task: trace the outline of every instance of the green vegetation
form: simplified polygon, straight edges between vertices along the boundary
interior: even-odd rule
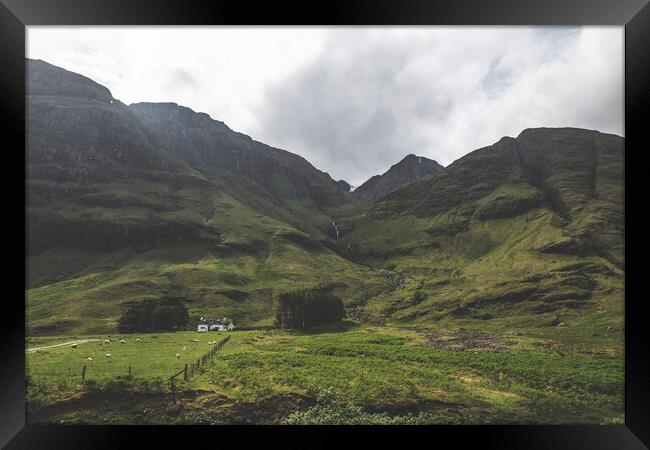
[[[191,242],[164,241],[151,248],[141,249],[124,248],[106,252],[92,251],[60,246],[29,256],[28,268],[27,321],[30,335],[115,332],[124,301],[139,301],[167,296],[186,298],[191,322],[201,316],[214,317],[230,316],[238,324],[249,325],[272,322],[274,318],[273,298],[281,293],[303,288],[332,287],[334,293],[345,299],[358,297],[367,292],[382,291],[384,282],[367,267],[353,263],[321,243],[320,239],[297,228],[325,228],[329,220],[325,215],[296,202],[291,203],[294,215],[305,213],[305,220],[291,219],[295,226],[271,215],[263,214],[252,208],[241,197],[245,192],[228,194],[223,192],[197,191],[180,193],[170,190],[159,194],[159,203],[179,203],[206,211],[202,224],[218,232],[218,241],[192,242],[193,232],[188,234],[177,226],[179,222],[169,216],[148,216],[145,208],[140,208],[142,219],[131,216],[132,222],[123,223],[118,220],[124,212],[121,207],[107,208],[98,226],[111,230],[128,229],[127,236],[137,242],[146,243],[150,238],[140,240],[137,229],[146,232],[150,219],[158,223],[157,229],[175,230],[179,237]],[[85,229],[94,227],[88,221],[66,216],[61,230],[68,234],[91,234]],[[51,223],[59,215],[50,215],[55,206],[32,208],[49,217],[47,233],[51,233],[57,226]],[[146,185],[136,185],[131,188],[132,193],[154,189]],[[96,189],[113,189],[113,185],[96,187]],[[277,206],[275,216],[284,211]],[[97,233],[91,239],[100,239],[101,234]],[[261,197],[257,203],[268,201]]]
[[[60,344],[73,340],[99,340],[28,352],[28,409],[33,420],[107,423],[621,423],[623,418],[624,198],[622,137],[570,128],[528,130],[467,154],[444,169],[422,172],[414,156],[405,160],[363,197],[296,155],[258,143],[205,115],[171,103],[124,105],[91,80],[40,61],[28,61],[28,149],[26,322],[29,348]],[[238,332],[199,375],[179,384],[182,407],[169,405],[167,378],[206,352],[210,337],[179,329],[193,327],[200,317],[231,317],[237,326],[269,329],[276,319],[281,330]],[[343,317],[343,307],[354,321],[322,327]],[[176,328],[176,333],[152,332]]]
[[[83,183],[50,179],[50,175],[32,176],[29,181],[30,203],[28,217],[32,249],[28,259],[27,322],[29,335],[114,333],[125,301],[136,302],[169,296],[186,298],[191,324],[201,316],[231,317],[240,326],[271,325],[276,317],[273,298],[300,289],[328,290],[357,312],[356,317],[375,323],[427,326],[473,320],[480,326],[503,328],[515,324],[526,328],[582,322],[595,311],[605,311],[615,327],[622,323],[624,266],[623,249],[623,140],[614,136],[578,129],[535,129],[470,153],[432,176],[399,189],[373,203],[353,197],[336,204],[302,194],[292,174],[294,160],[283,182],[278,171],[269,178],[270,186],[252,184],[236,165],[228,168],[174,166],[175,183],[150,174]],[[334,189],[319,175],[318,189]],[[339,240],[333,234],[333,216],[340,233]],[[185,142],[177,146],[188,152]],[[239,136],[231,145],[240,146]]]
[[[318,393],[316,406],[303,411],[294,412],[285,419],[283,423],[290,425],[420,425],[436,423],[433,416],[426,413],[399,415],[391,415],[384,413],[371,413],[364,411],[362,407],[337,398],[331,389],[325,389]]]
[[[93,387],[100,387],[123,379],[128,376],[130,370],[131,378],[146,388],[149,385],[164,388],[163,384],[171,375],[184,367],[185,362],[191,362],[204,355],[209,349],[207,336],[198,336],[193,332],[176,332],[170,333],[74,336],[51,338],[28,338],[26,345],[28,349],[36,348],[84,339],[97,339],[93,341],[80,344],[75,348],[68,346],[45,349],[27,353],[26,372],[28,383],[27,400],[34,409],[39,406],[55,404],[77,398],[85,392],[87,386],[81,382],[81,378],[84,366],[86,367],[85,379]],[[175,357],[178,352],[180,358]],[[105,357],[108,352],[111,356]]]
[[[308,289],[304,289],[281,294],[277,300],[276,317],[276,321],[279,328],[302,329],[306,329],[321,325],[333,324],[342,320],[345,313],[342,300],[331,293],[320,290]]]
[[[166,378],[201,355],[190,352],[193,333],[160,333],[151,352],[137,351],[131,337],[106,360],[101,341],[28,353],[28,406],[32,420],[105,423],[623,423],[623,329],[624,269],[622,247],[622,154],[617,140],[607,136],[571,131],[598,151],[596,178],[590,168],[591,157],[572,152],[522,150],[510,140],[473,153],[430,178],[392,193],[374,204],[354,203],[328,209],[295,199],[282,202],[216,183],[213,188],[168,190],[148,201],[173,202],[177,211],[155,216],[163,229],[174,229],[189,242],[162,239],[147,249],[127,247],[104,251],[65,247],[45,250],[29,257],[34,281],[27,293],[27,324],[31,345],[61,342],[56,335],[91,335],[115,333],[123,301],[142,301],[168,296],[187,298],[190,325],[201,316],[232,317],[237,325],[272,325],[276,313],[272,299],[304,288],[339,296],[356,322],[304,332],[287,330],[236,332],[203,373],[179,385],[182,411],[167,412],[170,400]],[[148,230],[151,216],[143,210],[118,207],[84,210],[67,202],[34,209],[49,220],[52,209],[85,230],[88,213],[110,229]],[[326,233],[334,215],[342,237],[337,241]],[[530,158],[543,158],[545,171],[531,173]],[[93,362],[73,356],[94,348]],[[84,360],[87,364],[87,383],[79,383]],[[129,194],[152,190],[146,182]]]
[[[519,336],[519,332],[489,334],[484,332],[407,329],[366,326],[347,321],[341,325],[307,332],[289,331],[236,331],[202,373],[186,382],[180,381],[182,412],[176,415],[167,411],[171,398],[167,378],[210,349],[206,341],[225,336],[185,332],[125,336],[127,342],[119,345],[117,336],[111,336],[111,343],[95,342],[28,353],[28,408],[34,420],[97,423],[532,423],[621,423],[623,419],[623,353],[599,354],[602,338],[593,342],[591,347],[573,344],[570,339],[549,335],[537,338]],[[80,382],[82,365],[88,365],[86,385]],[[44,338],[31,338],[28,347],[39,345]],[[618,331],[606,337],[613,343],[620,338]],[[147,417],[141,414],[146,407],[152,412]],[[125,378],[131,365],[133,379]],[[119,392],[131,392],[128,401]],[[103,356],[107,351],[113,355],[109,360]],[[466,347],[461,352],[458,342]]]
[[[189,317],[187,308],[182,299],[174,298],[163,298],[154,300],[145,300],[141,302],[126,303],[125,308],[118,322],[118,331],[122,333],[127,333],[161,331],[169,331],[182,329],[188,325]]]

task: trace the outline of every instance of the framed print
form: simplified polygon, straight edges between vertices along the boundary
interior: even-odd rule
[[[647,112],[650,8],[643,2],[450,2],[337,2],[306,9],[289,5],[250,6],[232,3],[57,1],[3,1],[3,123],[7,128],[7,195],[25,217],[23,257],[24,286],[8,276],[4,335],[3,442],[9,448],[114,448],[145,439],[169,445],[237,445],[251,429],[275,439],[318,437],[336,443],[339,433],[399,441],[413,437],[471,447],[522,448],[643,448],[648,445],[648,359],[642,289],[645,237],[641,204],[647,127],[640,117]],[[24,199],[13,194],[17,180],[24,165]],[[8,209],[6,226],[22,227]],[[7,243],[20,242],[10,230]]]

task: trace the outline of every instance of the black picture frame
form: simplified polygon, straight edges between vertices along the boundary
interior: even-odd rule
[[[263,24],[296,25],[616,25],[625,26],[625,228],[626,232],[625,381],[625,426],[456,426],[372,428],[331,427],[309,428],[309,441],[337,445],[354,435],[379,441],[393,440],[396,445],[415,442],[414,434],[433,446],[562,449],[591,448],[643,448],[650,445],[650,370],[646,318],[643,314],[644,256],[648,248],[643,213],[644,180],[642,159],[649,141],[649,128],[643,120],[650,100],[650,6],[646,0],[448,0],[444,1],[420,0],[341,0],[325,2],[265,2],[145,0],[0,0],[0,92],[2,96],[0,119],[3,128],[4,202],[15,200],[15,210],[6,214],[5,250],[10,242],[18,243],[21,227],[19,215],[25,208],[24,198],[14,194],[20,182],[19,164],[24,165],[25,105],[25,27],[31,25],[222,25]],[[12,448],[119,448],[145,441],[147,447],[195,443],[209,445],[243,445],[255,434],[274,442],[273,433],[305,431],[305,428],[249,427],[142,427],[25,425],[24,386],[25,360],[25,341],[24,288],[17,275],[5,278],[0,367],[0,444]],[[11,252],[5,251],[5,262],[16,272],[24,271],[24,246],[15,245]]]

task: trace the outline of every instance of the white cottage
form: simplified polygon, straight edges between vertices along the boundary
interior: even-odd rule
[[[204,319],[202,316],[197,327],[197,332],[218,331],[230,331],[234,329],[234,323],[230,320],[225,318],[213,320]]]

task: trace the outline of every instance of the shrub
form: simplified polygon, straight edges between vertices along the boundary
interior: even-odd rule
[[[399,416],[391,416],[385,413],[371,413],[365,411],[358,405],[338,399],[331,389],[325,389],[318,393],[316,405],[305,410],[294,412],[285,418],[284,423],[290,425],[404,425],[414,425],[435,423],[432,415],[422,412],[416,415],[410,414]]]

